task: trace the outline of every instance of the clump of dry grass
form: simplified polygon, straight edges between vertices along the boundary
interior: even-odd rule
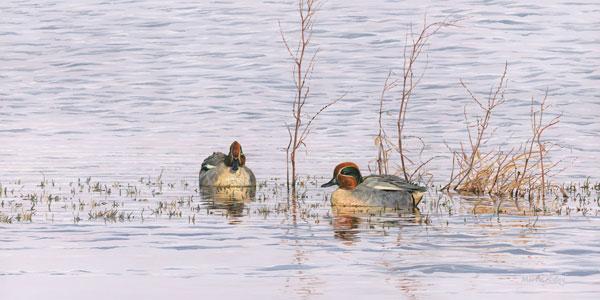
[[[483,116],[478,116],[474,125],[470,125],[465,104],[464,113],[469,141],[468,148],[460,143],[460,150],[453,150],[447,145],[453,156],[453,166],[450,181],[443,189],[447,190],[451,188],[458,191],[504,195],[522,196],[527,195],[531,197],[534,193],[544,198],[547,188],[551,187],[548,180],[551,171],[556,168],[559,162],[553,162],[547,158],[549,153],[554,147],[559,145],[543,141],[542,136],[545,130],[559,123],[561,115],[556,116],[544,124],[544,113],[551,106],[546,103],[548,92],[547,90],[542,101],[536,105],[535,100],[531,98],[531,136],[517,148],[512,146],[509,150],[503,150],[501,145],[497,148],[485,148],[487,141],[490,122],[494,110],[505,102],[507,63],[497,88],[491,88],[485,104],[477,98],[461,79],[461,84],[467,91],[475,103],[483,112]]]

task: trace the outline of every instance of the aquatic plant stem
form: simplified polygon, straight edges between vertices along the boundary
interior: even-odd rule
[[[506,61],[503,74],[501,77],[499,85],[492,97],[492,90],[490,90],[487,106],[484,106],[473,94],[461,79],[460,81],[461,85],[465,88],[473,100],[478,104],[481,109],[485,111],[485,117],[481,120],[477,119],[477,127],[478,133],[476,143],[473,144],[470,131],[467,124],[467,129],[471,146],[471,153],[467,168],[462,174],[462,176],[454,188],[456,190],[469,175],[473,169],[474,162],[476,157],[479,156],[479,149],[485,132],[489,125],[493,109],[505,102],[504,93],[505,83],[505,79],[507,71],[507,63]],[[465,120],[467,117],[465,107]]]
[[[388,72],[380,100],[379,125],[379,133],[375,142],[378,148],[377,165],[380,174],[389,172],[388,164],[389,160],[388,150],[382,145],[385,140],[389,150],[394,149],[400,157],[400,171],[405,180],[409,181],[415,173],[409,175],[407,164],[415,165],[406,155],[406,151],[404,143],[405,139],[413,136],[405,136],[404,133],[408,104],[413,92],[423,78],[426,72],[428,63],[428,59],[425,60],[425,65],[420,74],[415,74],[415,65],[424,48],[427,44],[430,37],[444,27],[450,26],[459,27],[455,24],[463,19],[459,19],[449,20],[450,16],[446,17],[443,21],[427,24],[427,16],[425,13],[423,27],[418,36],[414,32],[411,24],[410,32],[406,35],[405,44],[403,50],[403,61],[402,74],[400,78],[394,80],[390,80],[390,75],[395,75],[392,71]],[[402,91],[396,123],[397,137],[397,144],[391,142],[383,129],[382,122],[384,94],[398,85],[402,85]],[[420,169],[432,159],[425,162],[421,161],[421,165],[416,168]]]
[[[278,22],[282,40],[286,49],[294,62],[294,66],[292,72],[296,90],[292,106],[292,114],[295,120],[292,135],[290,127],[286,125],[289,135],[289,143],[286,149],[287,179],[287,183],[288,191],[290,185],[289,166],[290,162],[292,166],[291,184],[293,190],[296,184],[296,157],[297,151],[300,146],[306,147],[305,141],[310,131],[310,126],[313,120],[324,110],[338,101],[345,96],[345,94],[341,97],[331,102],[324,106],[310,118],[307,123],[303,126],[302,110],[308,98],[310,91],[310,82],[315,64],[315,59],[320,49],[316,49],[306,64],[306,57],[313,33],[313,29],[315,22],[315,14],[322,6],[324,2],[320,0],[299,0],[298,5],[300,20],[300,38],[296,50],[292,51],[286,39],[280,22]]]
[[[406,167],[403,143],[403,132],[406,119],[406,113],[409,101],[413,91],[418,85],[424,76],[427,69],[428,59],[426,59],[424,68],[420,75],[415,79],[414,66],[429,38],[436,33],[443,27],[450,26],[457,26],[456,24],[460,19],[449,21],[447,16],[444,21],[427,24],[427,17],[425,13],[424,18],[423,28],[415,41],[411,24],[411,31],[410,36],[412,43],[409,45],[407,36],[403,53],[402,97],[401,98],[397,121],[398,143],[397,147],[400,156],[402,172],[405,180],[409,180],[409,176]],[[408,55],[406,51],[410,48]]]

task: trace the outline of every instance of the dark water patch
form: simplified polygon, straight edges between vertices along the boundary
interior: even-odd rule
[[[588,5],[586,6],[597,6],[596,3],[576,2],[565,2],[562,4],[569,5],[584,6]]]
[[[148,28],[152,28],[168,26],[172,24],[174,24],[170,22],[148,22],[144,23],[136,25],[138,27]]]
[[[391,247],[390,249],[396,250],[411,251],[422,251],[423,249],[424,248],[420,248],[408,246],[400,246],[396,247]]]
[[[587,255],[591,254],[596,255],[600,255],[600,250],[595,250],[577,249],[568,249],[564,250],[558,250],[554,252],[558,254],[571,255]]]
[[[122,248],[122,246],[104,246],[100,247],[92,247],[89,249],[105,250],[109,250],[113,249]]]
[[[28,273],[24,271],[19,271],[17,272],[0,272],[0,276],[14,276],[25,275]]]
[[[374,45],[378,45],[393,44],[403,42],[397,39],[386,39],[384,40],[375,40],[370,42],[370,44]]]
[[[57,230],[50,230],[54,233],[80,233],[84,234],[86,233],[90,233],[90,231],[83,230],[79,230],[63,229],[59,229]]]
[[[440,235],[432,234],[425,235],[429,238],[433,238],[442,240],[449,239],[463,239],[466,241],[481,239],[485,239],[487,237],[485,236],[477,235],[457,234],[438,234]]]
[[[305,243],[307,244],[302,244],[302,247],[312,249],[313,251],[318,250],[328,251],[335,252],[342,252],[347,251],[349,250],[345,248],[341,248],[337,245],[321,244],[322,243],[315,244],[311,244]],[[273,244],[277,246],[281,244]]]
[[[277,239],[287,240],[298,241],[310,241],[323,240],[327,240],[330,238],[328,237],[322,236],[306,235],[308,236],[296,235],[275,235],[277,236],[273,236],[270,238]]]
[[[193,233],[153,233],[150,235],[157,236],[165,236],[184,237],[205,236],[211,236],[217,234],[215,231],[215,233],[203,232],[197,232]],[[218,234],[223,234],[223,232],[219,232]]]
[[[149,233],[145,233],[129,232],[131,233],[123,232],[108,232],[106,233],[115,236],[133,237],[136,236],[147,236],[151,234]]]
[[[304,270],[308,270],[318,268],[317,266],[306,265],[302,264],[289,264],[287,265],[279,265],[256,269],[259,271],[267,272],[276,271],[287,271]]]
[[[510,15],[515,16],[522,17],[535,16],[539,16],[542,14],[531,12],[520,12],[518,13],[514,13]]]
[[[29,132],[32,130],[29,128],[19,128],[17,129],[0,129],[0,133],[20,133]]]
[[[260,240],[260,238],[251,236],[236,236],[238,237],[224,238],[211,238],[208,240],[215,241],[229,241],[234,240],[232,241],[251,240]]]
[[[375,36],[375,34],[371,33],[347,33],[336,37],[346,39],[353,39],[367,37]]]
[[[191,269],[189,268],[183,268],[171,267],[167,267],[169,268],[165,268],[162,270],[173,271],[189,270]]]
[[[389,249],[373,248],[364,248],[360,250],[362,251],[360,252],[371,253],[382,253],[391,251]]]
[[[137,269],[128,269],[124,271],[131,272],[141,272],[139,273],[143,272],[147,272],[147,270]]]
[[[88,243],[101,242],[114,241],[118,241],[129,240],[128,238],[116,237],[108,237],[104,238],[98,238],[86,240],[72,240],[67,242],[80,243]]]
[[[415,265],[407,267],[397,267],[392,269],[397,272],[418,271],[424,274],[442,273],[459,274],[493,274],[516,275],[530,274],[549,273],[553,273],[553,270],[543,269],[511,268],[503,268],[495,266],[493,267],[483,267],[471,265],[457,264],[440,264],[436,265]]]
[[[32,247],[8,247],[6,248],[0,248],[0,250],[5,251],[14,251],[14,250],[18,251],[23,250],[27,250],[36,249]]]
[[[493,253],[504,253],[516,255],[525,255],[529,256],[530,255],[546,255],[544,254],[538,253],[521,249],[509,249],[507,250],[503,250],[492,252]]]
[[[37,237],[32,237],[33,239],[38,240],[52,240],[57,239],[57,237],[43,236],[35,236]]]
[[[510,25],[524,25],[529,23],[524,22],[509,20],[480,20],[476,23],[493,24],[498,23]]]
[[[562,273],[562,275],[567,276],[589,276],[596,275],[600,274],[600,270],[595,269],[593,270],[579,270],[566,272]]]
[[[209,246],[191,245],[187,245],[185,246],[177,246],[159,247],[160,249],[179,250],[177,251],[188,250],[213,250],[220,249],[239,248],[243,248],[240,246],[219,246],[221,247],[213,246]]]

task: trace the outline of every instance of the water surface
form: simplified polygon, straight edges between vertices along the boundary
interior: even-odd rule
[[[431,163],[436,185],[444,183],[451,170],[451,158],[443,141],[454,147],[467,141],[462,107],[473,103],[459,83],[460,78],[483,99],[508,63],[506,102],[495,114],[491,126],[499,127],[489,145],[520,145],[529,135],[531,97],[539,101],[548,89],[549,117],[562,113],[561,123],[545,132],[546,140],[564,145],[550,159],[564,161],[565,171],[553,177],[554,183],[598,181],[600,146],[600,90],[600,5],[594,1],[550,1],[532,5],[517,1],[328,1],[319,14],[312,45],[320,48],[306,111],[312,114],[324,104],[347,92],[345,98],[318,117],[298,163],[300,177],[311,176],[298,201],[288,198],[282,185],[288,134],[284,124],[293,122],[289,105],[293,98],[292,63],[282,43],[277,21],[291,40],[296,39],[297,14],[295,1],[224,1],[195,3],[184,1],[6,1],[0,3],[0,165],[0,182],[7,190],[0,212],[13,218],[11,224],[1,223],[0,294],[7,299],[83,297],[97,299],[109,296],[160,298],[177,296],[329,298],[364,297],[421,299],[468,293],[474,297],[496,298],[519,297],[591,298],[598,293],[600,244],[596,240],[598,201],[594,189],[583,203],[574,192],[568,202],[533,203],[503,200],[503,214],[494,213],[497,202],[463,197],[441,198],[431,190],[418,212],[335,212],[324,197],[332,190],[316,188],[327,180],[338,161],[355,161],[365,173],[376,152],[372,139],[377,133],[378,100],[388,70],[401,71],[403,45],[411,24],[422,26],[424,13],[430,23],[451,15],[464,19],[458,28],[446,28],[431,38],[427,48],[428,68],[409,105],[406,133],[422,137],[426,144],[425,157],[440,156]],[[225,151],[232,140],[239,140],[259,181],[265,183],[253,200],[219,203],[198,193],[195,182],[202,159],[214,151]],[[386,110],[395,116],[399,89],[385,99]],[[31,222],[13,219],[32,210],[31,194],[39,196]],[[386,116],[385,124],[393,131],[394,118]]]

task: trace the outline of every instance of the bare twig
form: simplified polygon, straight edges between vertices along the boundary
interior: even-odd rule
[[[416,80],[414,66],[429,38],[444,27],[455,26],[462,19],[449,20],[450,16],[446,17],[443,21],[427,24],[426,14],[425,13],[423,28],[417,38],[412,30],[412,23],[410,35],[411,39],[411,44],[408,43],[408,37],[406,40],[404,50],[404,58],[402,80],[402,93],[398,115],[397,123],[398,143],[398,150],[402,167],[402,172],[405,179],[409,179],[408,173],[406,167],[403,143],[403,133],[406,117],[406,112],[408,107],[408,103],[412,95],[413,90],[418,86],[426,71],[428,63],[428,59],[426,59],[425,66],[423,70]]]
[[[296,91],[292,105],[292,114],[294,118],[293,131],[286,125],[289,135],[289,141],[287,149],[286,147],[287,181],[288,190],[290,185],[289,166],[290,162],[292,166],[292,180],[291,178],[292,187],[295,188],[296,182],[296,152],[299,147],[304,146],[306,150],[305,140],[310,132],[310,126],[317,116],[323,111],[343,98],[345,94],[325,105],[310,118],[307,123],[303,124],[303,110],[310,93],[310,83],[319,49],[317,48],[312,54],[307,63],[306,58],[309,51],[309,47],[313,33],[313,29],[316,21],[316,13],[323,5],[325,1],[317,0],[299,0],[298,4],[298,8],[300,19],[300,37],[295,52],[291,49],[279,21],[279,27],[282,40],[287,51],[294,62],[292,77],[295,85]]]
[[[506,71],[507,73],[507,63],[505,63],[505,67],[498,86],[492,98],[491,91],[488,97],[487,106],[483,106],[481,102],[477,99],[461,79],[460,82],[462,86],[466,89],[473,100],[479,105],[481,109],[485,111],[485,116],[478,124],[477,128],[478,132],[477,138],[475,144],[473,145],[470,134],[470,129],[467,128],[472,147],[472,149],[467,169],[459,180],[456,186],[457,187],[469,176],[472,170],[475,159],[479,154],[479,151],[485,131],[488,128],[492,113],[492,110],[505,101],[504,94]]]
[[[377,158],[378,170],[379,174],[388,174],[389,170],[388,167],[388,157],[387,152],[384,146],[384,142],[387,135],[383,127],[382,121],[383,115],[383,102],[386,92],[392,89],[397,86],[398,79],[392,80],[390,83],[390,77],[395,74],[390,70],[386,78],[382,92],[380,98],[379,117],[378,121],[379,127],[379,131],[378,136],[375,141],[378,148],[378,154]]]
[[[405,142],[407,138],[413,138],[415,136],[405,135],[404,132],[408,104],[413,92],[422,80],[426,72],[428,65],[428,56],[425,60],[424,66],[421,70],[417,72],[416,67],[416,63],[423,52],[425,46],[428,45],[429,38],[440,30],[445,27],[458,27],[457,23],[463,19],[450,19],[451,15],[447,17],[442,21],[429,24],[425,13],[422,30],[417,34],[414,32],[412,24],[410,24],[410,31],[405,38],[405,45],[403,49],[403,60],[402,73],[399,77],[394,79],[395,74],[390,70],[386,78],[379,101],[380,106],[379,115],[379,132],[375,139],[375,144],[378,148],[378,152],[376,161],[379,174],[387,174],[389,171],[389,151],[393,149],[398,153],[400,160],[399,170],[406,181],[416,175],[415,170],[423,170],[424,166],[433,159],[429,159],[424,162],[421,157],[424,146],[419,153],[419,159],[422,165],[416,166],[407,156],[408,151],[405,146]],[[383,106],[383,101],[386,93],[398,86],[402,86],[401,96],[399,102],[399,109],[396,122],[397,142],[393,143],[387,135],[384,129],[382,120],[384,111]],[[407,165],[407,161],[414,168],[411,175]]]
[[[536,110],[534,99],[531,100],[531,125],[532,137],[527,139],[517,150],[513,147],[507,153],[503,152],[501,147],[484,152],[483,147],[488,141],[485,136],[489,135],[489,124],[493,109],[504,103],[505,78],[507,70],[506,65],[498,87],[489,90],[487,103],[480,101],[461,80],[461,84],[467,91],[472,100],[484,111],[484,116],[476,118],[476,124],[470,126],[465,108],[464,114],[471,150],[467,151],[461,142],[459,151],[454,151],[446,144],[453,155],[453,166],[449,183],[441,189],[447,190],[451,187],[457,190],[479,193],[486,192],[490,194],[504,195],[511,194],[517,196],[529,196],[530,201],[536,196],[543,201],[545,196],[546,189],[551,186],[547,181],[546,177],[551,169],[558,166],[559,162],[546,164],[545,158],[556,144],[542,142],[541,135],[545,130],[559,123],[559,119],[562,114],[555,117],[545,125],[543,117],[546,109],[551,106],[546,104],[548,90]],[[470,131],[476,128],[476,135]],[[455,166],[459,170],[455,173]],[[455,179],[459,181],[454,184]]]

